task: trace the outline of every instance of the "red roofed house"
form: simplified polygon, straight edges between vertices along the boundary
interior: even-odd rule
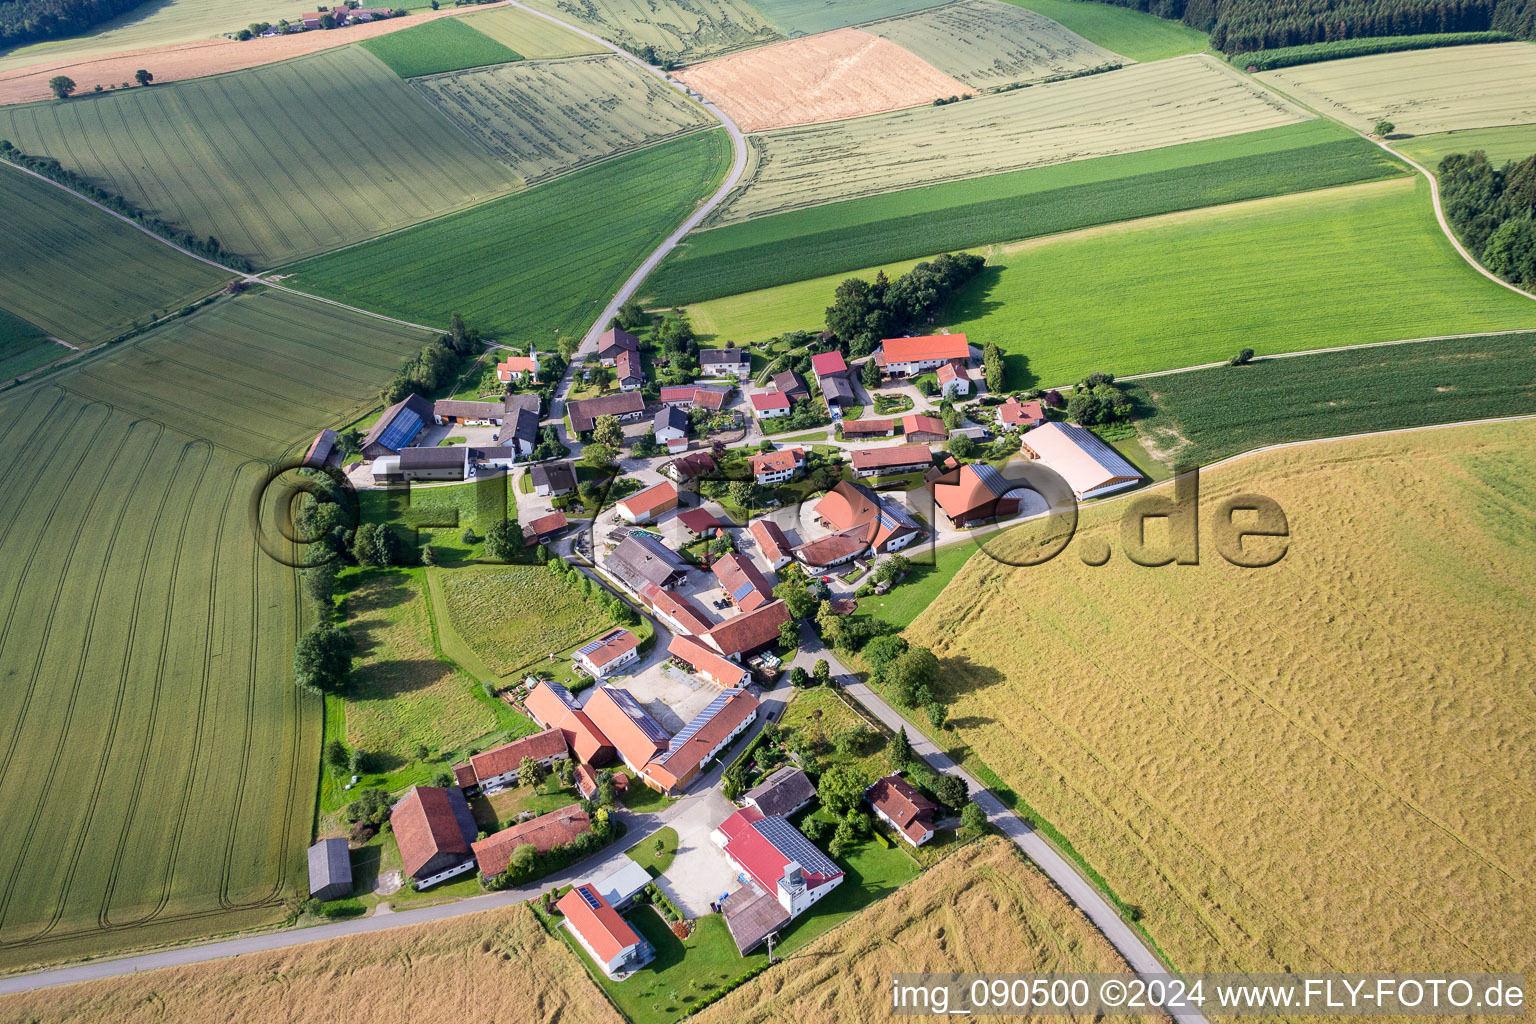
[[[930,480],[925,486],[954,527],[966,528],[997,519],[1008,518],[1018,513],[1024,487],[1010,482],[995,468],[983,462],[954,468]]]
[[[622,353],[639,354],[639,341],[637,337],[618,328],[611,328],[600,336],[597,345],[597,355],[602,366],[616,367]]]
[[[719,528],[723,525],[713,513],[704,508],[700,507],[685,510],[679,513],[675,520],[693,537],[701,537]]]
[[[570,750],[582,762],[601,765],[611,760],[614,752],[612,743],[590,720],[573,695],[561,684],[540,680],[524,700],[524,706],[532,718],[543,727],[560,729]]]
[[[893,827],[913,846],[920,846],[934,836],[932,816],[936,806],[898,775],[890,775],[878,780],[866,790],[865,798],[870,802],[877,815]]]
[[[537,544],[546,542],[568,528],[569,522],[562,512],[556,511],[545,516],[535,519],[523,529],[525,546],[533,546]]]
[[[538,361],[536,355],[531,356],[510,356],[498,363],[496,367],[498,380],[503,383],[510,383],[514,381],[520,381],[526,376],[529,380],[536,381],[538,372]]]
[[[772,570],[776,571],[792,560],[790,543],[778,524],[769,519],[757,519],[750,524],[749,531],[757,543],[760,551]]]
[[[617,502],[617,512],[628,522],[634,524],[651,522],[659,515],[679,506],[679,493],[676,486],[670,481],[663,481]]]
[[[813,845],[801,832],[781,816],[766,816],[753,807],[738,810],[712,831],[711,838],[740,870],[746,873],[762,891],[774,897],[791,919],[798,916],[842,883],[845,873],[827,855]]]
[[[643,385],[645,378],[640,355],[636,351],[619,350],[615,359],[615,369],[616,381],[622,393],[639,390]]]
[[[761,485],[775,484],[793,479],[802,473],[806,464],[805,451],[801,446],[752,455],[749,461],[757,483]]]
[[[787,395],[777,392],[753,393],[749,398],[755,414],[759,419],[777,418],[789,415],[791,408],[791,400]]]
[[[617,628],[589,642],[578,649],[573,660],[589,674],[595,678],[603,678],[638,660],[639,656],[639,639],[627,629]]]
[[[819,380],[831,376],[846,374],[849,368],[841,352],[836,350],[813,355],[811,362],[813,373]]]
[[[621,980],[653,958],[654,952],[651,946],[632,929],[593,886],[584,883],[572,889],[555,904],[565,919],[565,926],[595,963],[612,979]]]
[[[671,737],[660,723],[650,716],[627,690],[601,684],[583,708],[594,724],[610,739],[623,761],[632,771],[643,776],[643,770],[655,755],[666,749]]]
[[[471,757],[470,761],[476,781],[484,793],[495,792],[517,781],[517,771],[526,756],[548,767],[556,758],[565,756],[569,751],[564,735],[560,729],[552,727],[534,735],[528,736]]]
[[[933,466],[932,453],[926,444],[917,443],[870,449],[856,449],[851,454],[851,464],[855,475],[862,478],[875,477],[915,472],[925,472]]]
[[[878,554],[900,550],[925,534],[907,510],[896,500],[877,494],[863,485],[843,480],[817,502],[813,510],[834,532],[832,536],[821,538],[795,549],[796,557],[806,564],[815,567],[825,567],[847,561],[872,548]]]
[[[706,408],[713,412],[722,411],[731,390],[729,386],[700,386],[695,393],[694,404]]]
[[[757,717],[759,702],[743,688],[725,689],[670,741],[666,751],[654,758],[646,769],[645,778],[665,794],[672,795],[682,790],[700,774],[704,767],[728,747],[733,740],[750,727]]]
[[[783,600],[775,600],[756,609],[733,617],[718,624],[702,635],[703,641],[728,658],[739,661],[778,642],[780,626],[791,618],[788,609]]]
[[[842,436],[844,440],[849,440],[889,436],[894,432],[895,421],[890,419],[861,419],[844,421],[842,425]]]
[[[501,874],[507,869],[514,851],[518,846],[531,845],[541,854],[547,854],[556,848],[567,844],[591,830],[590,817],[575,803],[499,831],[471,844],[481,874],[488,879]]]
[[[674,634],[696,635],[707,631],[713,624],[701,609],[685,596],[652,583],[644,583],[639,592],[640,598]]]
[[[750,612],[772,601],[772,586],[750,559],[735,552],[730,552],[713,561],[711,569],[731,603],[745,612]]]
[[[967,365],[972,354],[965,334],[947,334],[907,338],[884,339],[874,358],[886,376],[897,377],[913,376],[952,361]]]
[[[693,406],[698,388],[695,384],[662,387],[659,392],[659,399],[663,405],[673,406],[687,410]]]
[[[662,466],[660,471],[663,475],[677,483],[686,483],[698,478],[715,473],[718,468],[718,464],[712,453],[700,451],[681,456]]]
[[[401,855],[403,871],[413,879],[415,889],[423,889],[446,879],[472,870],[476,864],[471,849],[478,829],[461,789],[416,786],[393,807],[390,817],[391,826]]]
[[[1034,428],[1046,422],[1046,414],[1042,403],[1038,401],[1019,402],[1016,398],[1011,397],[997,408],[997,416],[1000,424],[1005,427],[1017,427]]]
[[[750,673],[748,669],[718,654],[693,638],[682,635],[674,635],[668,647],[668,654],[688,666],[694,674],[724,688],[738,688],[746,686],[750,679]]]
[[[966,396],[970,394],[972,389],[972,383],[969,373],[963,366],[951,362],[940,365],[935,373],[941,396],[947,397]]]
[[[942,443],[948,440],[949,431],[943,420],[937,417],[910,413],[903,417],[903,431],[908,440],[927,444]]]

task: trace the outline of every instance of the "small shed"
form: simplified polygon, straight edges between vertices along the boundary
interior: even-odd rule
[[[354,886],[348,844],[345,838],[336,837],[320,840],[308,849],[309,890],[311,897],[321,901],[329,901],[352,896]]]

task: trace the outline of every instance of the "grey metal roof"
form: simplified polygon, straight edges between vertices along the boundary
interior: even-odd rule
[[[804,771],[793,765],[785,765],[769,775],[764,780],[744,794],[744,798],[752,802],[764,815],[785,815],[815,796],[815,789]]]
[[[350,891],[353,881],[347,839],[338,837],[320,840],[308,849],[309,892],[313,894],[333,884],[345,884]]]
[[[791,918],[773,895],[766,894],[755,884],[748,883],[721,902],[721,913],[740,953],[745,955],[762,943],[769,934],[783,927]]]
[[[463,466],[467,461],[468,449],[463,446],[406,448],[400,451],[400,469],[407,470]]]
[[[731,363],[750,362],[750,353],[744,348],[737,347],[725,349],[700,349],[699,354],[699,360],[701,367],[719,363]]]
[[[680,409],[674,406],[664,406],[657,413],[653,421],[653,428],[658,431],[667,428],[686,430],[690,418]]]
[[[636,591],[646,582],[662,585],[676,573],[686,572],[688,567],[678,554],[674,552],[653,535],[639,530],[629,534],[604,561],[604,567]]]

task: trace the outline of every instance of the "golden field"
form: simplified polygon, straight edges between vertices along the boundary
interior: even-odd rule
[[[818,1024],[859,1024],[890,1019],[890,979],[896,972],[1031,972],[1035,971],[1114,972],[1128,970],[1119,955],[1046,877],[1005,840],[994,837],[960,850],[860,915],[789,958],[787,962],[750,981],[698,1015],[703,1024],[761,1024],[784,1021],[814,1021]]]
[[[1255,456],[1208,473],[1202,482],[1201,565],[1143,568],[1129,564],[1121,550],[1121,500],[1087,511],[1071,548],[1045,566],[1013,569],[983,555],[975,556],[906,634],[940,654],[959,740],[1062,831],[1126,902],[1141,908],[1143,925],[1178,970],[1529,970],[1536,966],[1536,790],[1536,657],[1529,629],[1536,612],[1536,423],[1526,422],[1422,431],[1309,445]],[[1284,559],[1269,569],[1239,569],[1218,556],[1209,522],[1219,500],[1240,491],[1270,496],[1286,510],[1292,535]],[[1085,542],[1116,549],[1101,569],[1084,565]],[[1021,529],[987,543],[994,551],[1019,553]]]
[[[520,905],[412,927],[375,932],[232,959],[152,971],[0,998],[0,1019],[42,1024],[85,1021],[112,1021],[116,1024],[209,1024],[214,1021],[237,1021],[243,1024],[326,1024],[346,1020],[365,1020],[372,1024],[462,1024],[468,1020],[531,1024],[623,1024],[562,941],[545,933],[528,907]]]

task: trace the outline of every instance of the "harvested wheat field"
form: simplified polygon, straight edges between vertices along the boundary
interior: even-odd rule
[[[328,31],[311,31],[241,42],[223,37],[130,52],[68,58],[0,71],[0,105],[51,99],[48,81],[54,76],[62,73],[75,80],[78,94],[92,93],[98,85],[105,91],[133,84],[136,69],[151,70],[156,84],[201,77],[266,65],[388,34],[455,13],[451,10],[432,11]]]
[[[1142,909],[1142,924],[1179,970],[1306,971],[1533,970],[1536,950],[1536,650],[1529,630],[1536,608],[1536,422],[1526,421],[1332,441],[1274,451],[1209,471],[1203,481],[1200,565],[1132,566],[1123,553],[1119,519],[1129,500],[1090,509],[1069,549],[1042,567],[1013,569],[978,553],[907,632],[938,652],[959,740],[1065,834],[1123,900]],[[1292,537],[1283,560],[1267,569],[1239,569],[1219,556],[1210,524],[1219,501],[1238,493],[1266,494],[1284,508]],[[986,547],[1006,556],[1024,551],[1027,526],[1001,535]],[[1107,542],[1116,549],[1102,568],[1082,560]]]
[[[815,1021],[819,1024],[859,1024],[890,1019],[889,980],[896,972],[1116,972],[1128,970],[1122,959],[1052,883],[1007,841],[994,837],[959,851],[840,928],[828,934],[699,1014],[703,1024],[765,1024],[783,1021]]]
[[[890,41],[852,28],[848,28],[774,44],[712,61],[675,73],[676,77],[716,103],[747,132],[823,122],[900,109],[970,92],[970,87]]]
[[[1379,119],[1392,120],[1398,133],[1422,134],[1462,129],[1536,123],[1536,46],[1523,41],[1382,54],[1304,65],[1263,73],[1255,76],[1311,106],[1362,131],[1370,131]]]
[[[545,933],[530,908],[520,905],[411,927],[386,930],[200,964],[156,970],[0,998],[0,1018],[39,1024],[108,1020],[121,1024],[207,1024],[211,1021],[239,1021],[245,1024],[324,1024],[361,1017],[373,1024],[460,1024],[465,1021],[580,1024],[623,1024],[563,942]]]

